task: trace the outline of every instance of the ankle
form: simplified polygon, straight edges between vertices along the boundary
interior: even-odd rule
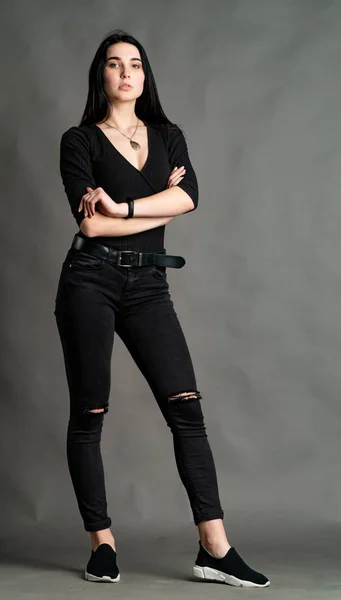
[[[106,530],[101,530],[93,532],[89,532],[90,534],[92,550],[95,551],[101,543],[108,543],[115,551],[116,553],[116,543],[115,539],[110,530],[111,529],[104,529]]]
[[[205,539],[200,541],[202,545],[210,554],[216,558],[223,558],[231,547],[227,540],[207,541],[209,540]]]

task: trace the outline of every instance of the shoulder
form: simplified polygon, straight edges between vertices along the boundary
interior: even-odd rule
[[[178,125],[174,123],[168,124],[169,123],[156,124],[150,123],[149,126],[157,131],[165,143],[168,148],[180,142],[183,143],[185,140],[184,133]]]
[[[66,149],[67,147],[71,147],[75,149],[81,149],[91,150],[93,146],[94,135],[94,131],[92,127],[87,125],[82,125],[80,126],[72,126],[62,133],[60,141],[60,145],[61,149]]]
[[[93,129],[91,126],[87,125],[83,125],[79,126],[72,126],[62,133],[61,138],[62,139],[84,139],[82,140],[90,139],[94,134]]]

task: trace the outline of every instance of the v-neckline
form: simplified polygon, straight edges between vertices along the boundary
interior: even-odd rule
[[[110,145],[118,155],[136,171],[141,174],[143,170],[144,170],[149,160],[151,152],[151,139],[150,130],[148,125],[146,122],[147,134],[148,152],[146,160],[143,166],[140,170],[131,163],[116,147],[109,139],[107,136],[99,126],[95,123],[93,125],[96,129],[100,130],[101,133]]]

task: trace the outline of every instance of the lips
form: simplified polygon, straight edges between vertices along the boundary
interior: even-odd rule
[[[119,87],[121,88],[118,89],[124,89],[124,88],[128,89],[132,89],[132,85],[131,87],[129,84],[125,84]]]

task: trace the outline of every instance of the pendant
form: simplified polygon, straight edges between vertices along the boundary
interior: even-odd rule
[[[130,144],[133,149],[135,150],[139,150],[141,147],[139,143],[135,141],[131,140],[130,139]]]

